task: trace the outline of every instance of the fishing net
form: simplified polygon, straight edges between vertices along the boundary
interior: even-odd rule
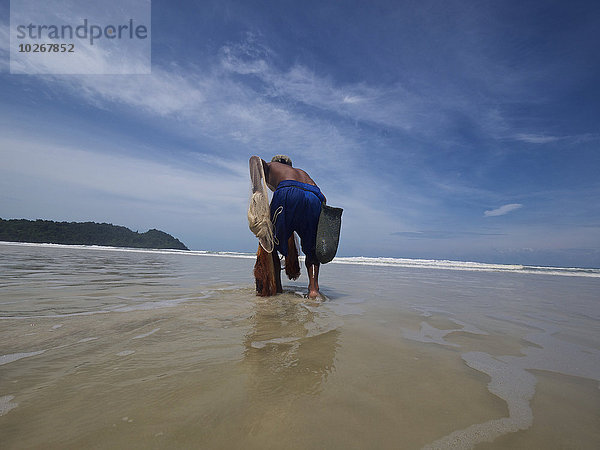
[[[285,258],[285,272],[287,276],[290,280],[295,280],[299,278],[300,274],[300,268],[298,256],[298,246],[296,238],[294,231],[288,240],[288,254]]]
[[[251,193],[247,215],[249,228],[259,241],[264,250],[270,253],[273,251],[274,245],[273,227],[270,217],[270,209],[267,190],[262,162],[258,157],[253,157],[250,161]]]

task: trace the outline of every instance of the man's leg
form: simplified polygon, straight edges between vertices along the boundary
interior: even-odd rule
[[[281,266],[278,251],[274,249],[272,253],[273,263],[275,275],[275,280],[277,288],[277,293],[281,293],[283,292],[282,288],[281,277]]]
[[[309,298],[316,298],[320,296],[318,280],[319,270],[320,264],[316,258],[317,257],[310,257],[306,256],[305,263],[307,269],[309,280],[309,287],[308,285],[309,293]]]

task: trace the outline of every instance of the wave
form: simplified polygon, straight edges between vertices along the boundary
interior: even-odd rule
[[[359,256],[355,257],[336,257],[330,264],[345,264],[369,266],[450,270],[461,271],[492,272],[501,272],[531,274],[588,277],[600,277],[600,269],[594,268],[581,268],[573,267],[569,268],[557,267],[533,266],[513,264],[498,264],[463,261],[377,257],[370,257]],[[248,259],[252,259],[256,257],[255,253],[242,252],[195,250],[190,251],[170,249],[147,249],[101,246],[30,243],[0,242],[3,245],[11,245],[49,247],[76,249],[90,249],[106,251],[114,251],[138,253],[167,254],[173,255],[221,257]]]
[[[30,243],[14,242],[0,241],[0,245],[24,246],[33,247],[59,248],[68,249],[96,250],[103,251],[111,251],[137,253],[160,254],[195,256],[219,256],[236,257],[248,259],[257,256],[253,253],[235,252],[208,251],[200,250],[195,251],[171,249],[152,249],[140,248],[120,247],[93,245],[64,244],[42,243]]]
[[[411,268],[457,270],[468,271],[491,272],[503,272],[571,276],[600,277],[600,269],[551,267],[519,265],[499,264],[444,260],[407,259],[403,258],[363,257],[338,257],[333,262],[339,264],[352,264],[374,266],[379,266]]]

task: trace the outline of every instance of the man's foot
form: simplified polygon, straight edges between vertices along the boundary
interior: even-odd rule
[[[308,298],[311,299],[312,299],[323,298],[318,290],[309,290]]]

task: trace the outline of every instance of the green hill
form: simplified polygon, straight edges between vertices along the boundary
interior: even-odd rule
[[[83,223],[71,222],[58,222],[42,220],[33,221],[22,219],[0,220],[0,241],[16,242],[94,245],[121,247],[189,250],[182,242],[170,235],[160,230],[152,229],[143,233],[134,232],[126,227],[103,223],[87,222]]]

